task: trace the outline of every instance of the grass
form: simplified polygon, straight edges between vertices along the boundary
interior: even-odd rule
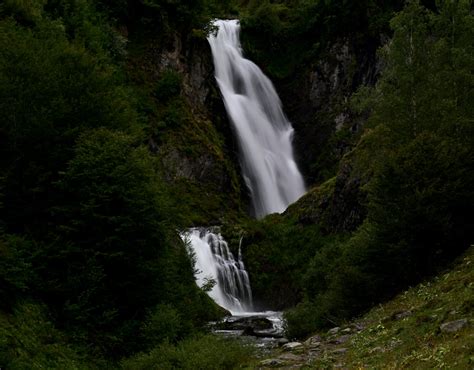
[[[371,369],[399,369],[403,368],[422,369],[440,368],[459,369],[470,369],[474,367],[474,247],[471,247],[465,255],[457,261],[453,269],[429,281],[412,288],[387,303],[374,308],[356,322],[365,329],[352,336],[351,340],[343,345],[348,350],[342,357],[331,356],[329,352],[325,352],[311,363],[310,367],[321,368],[328,368],[340,363],[344,368]],[[446,333],[440,330],[440,324],[466,318],[469,322],[465,327],[455,333]]]

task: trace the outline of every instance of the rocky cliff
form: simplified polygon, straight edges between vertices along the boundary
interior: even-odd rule
[[[212,224],[221,223],[223,219],[234,218],[246,213],[247,205],[247,194],[241,179],[236,145],[214,77],[214,71],[211,52],[204,34],[200,32],[187,35],[173,34],[165,40],[149,38],[136,44],[132,43],[130,50],[129,64],[135,81],[144,88],[149,96],[149,103],[145,108],[151,122],[149,137],[149,149],[157,153],[160,160],[159,165],[165,179],[171,184],[175,192],[176,205],[188,218],[187,224]]]

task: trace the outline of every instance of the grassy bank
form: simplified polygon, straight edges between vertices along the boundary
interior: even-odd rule
[[[330,368],[339,367],[351,369],[374,369],[378,368],[393,369],[407,368],[416,369],[441,368],[464,369],[473,368],[474,361],[474,247],[471,247],[450,269],[434,278],[409,289],[387,303],[375,307],[365,315],[336,329],[314,335],[292,353],[282,350],[276,354],[274,366],[285,367],[299,364],[306,368]]]

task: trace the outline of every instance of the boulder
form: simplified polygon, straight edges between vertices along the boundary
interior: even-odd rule
[[[329,335],[334,335],[338,333],[339,333],[340,329],[341,331],[340,327],[335,327],[331,329],[326,333]]]
[[[412,311],[408,310],[406,311],[402,311],[394,313],[392,316],[395,320],[400,320],[409,317],[413,314]]]
[[[329,343],[334,344],[342,344],[348,341],[351,337],[351,335],[347,334],[336,338],[329,341]]]
[[[267,359],[260,362],[261,367],[262,366],[275,367],[284,365],[286,363],[282,360],[278,359]]]
[[[468,323],[468,319],[461,319],[459,320],[443,323],[440,327],[441,332],[448,333],[453,333],[458,331],[465,327]]]
[[[347,352],[347,348],[339,348],[332,351],[332,353],[336,355],[341,355],[346,353]]]
[[[315,346],[316,344],[319,345],[321,343],[322,339],[319,335],[316,335],[309,338],[304,342],[305,346]]]

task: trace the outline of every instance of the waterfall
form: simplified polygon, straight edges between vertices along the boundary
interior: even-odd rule
[[[290,203],[294,203],[305,191],[304,181],[294,159],[292,146],[293,128],[283,112],[280,100],[271,82],[253,62],[243,57],[239,39],[240,26],[238,20],[218,20],[213,23],[219,29],[208,37],[214,59],[215,77],[223,97],[226,109],[239,143],[241,165],[245,182],[250,191],[253,206],[257,219],[274,212],[282,213]]]
[[[240,24],[237,20],[218,20],[213,23],[219,29],[208,37],[214,59],[215,77],[223,97],[225,106],[239,144],[241,165],[245,182],[250,191],[253,206],[257,219],[274,212],[281,213],[305,192],[304,181],[294,159],[292,145],[293,128],[283,112],[280,100],[271,82],[254,63],[243,57],[239,39]],[[191,229],[180,236],[187,241],[195,260],[197,284],[202,288],[210,279],[216,283],[208,293],[214,301],[234,314],[241,314],[252,310],[252,296],[248,274],[243,263],[240,247],[237,261],[230,251],[227,243],[218,232],[208,229]]]
[[[181,234],[181,238],[187,243],[191,249],[191,254],[195,260],[195,267],[196,271],[195,275],[198,286],[202,287],[211,279],[216,283],[208,294],[216,303],[230,311],[233,314],[237,314],[251,311],[252,307],[252,295],[250,286],[249,277],[242,260],[240,246],[239,249],[238,259],[236,260],[228,247],[227,243],[219,233],[209,229],[195,228]]]

